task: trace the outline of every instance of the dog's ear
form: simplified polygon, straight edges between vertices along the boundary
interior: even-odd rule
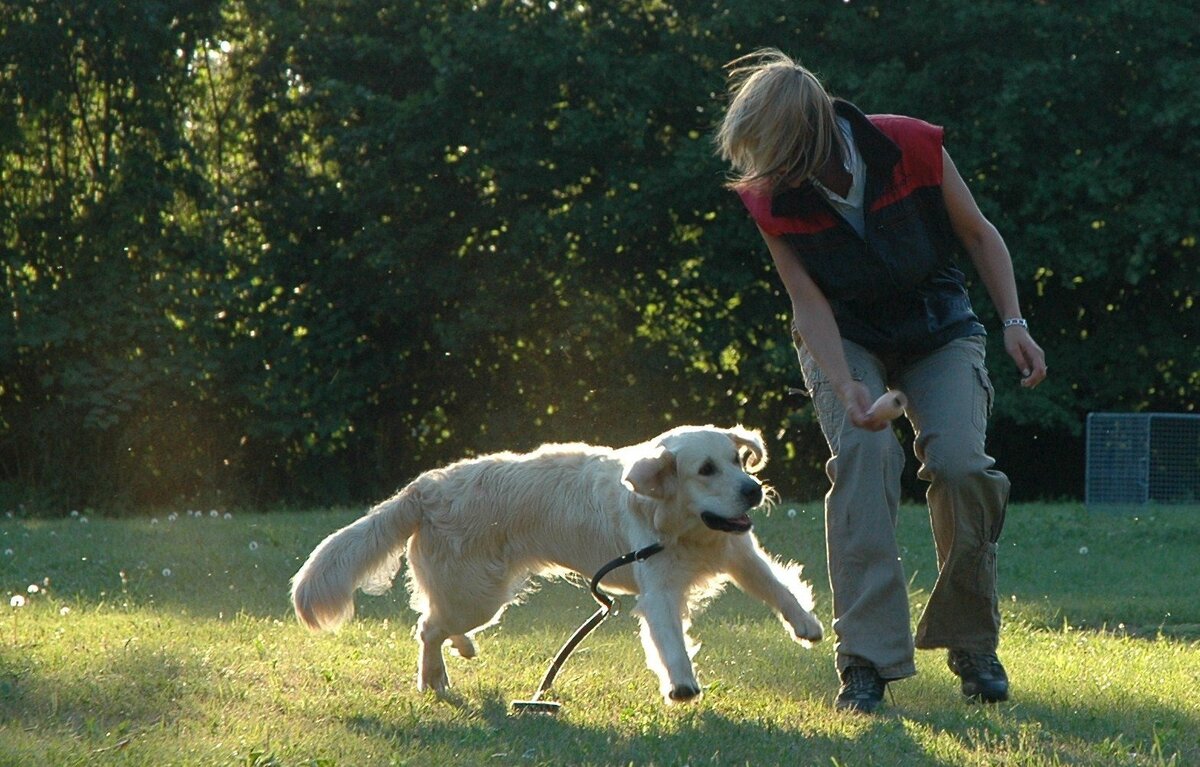
[[[764,467],[767,461],[767,453],[764,441],[761,434],[758,430],[747,429],[739,425],[725,431],[738,447],[746,470],[751,473],[755,473]]]
[[[627,468],[622,480],[634,493],[657,499],[664,499],[673,494],[675,489],[676,467],[674,454],[665,448],[659,446],[651,453],[635,461]]]

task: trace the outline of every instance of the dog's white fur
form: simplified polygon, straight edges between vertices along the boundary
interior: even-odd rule
[[[659,541],[665,550],[643,561],[614,570],[602,583],[606,590],[635,595],[648,665],[658,676],[666,700],[687,700],[701,694],[691,661],[692,647],[686,632],[691,611],[730,580],[774,609],[798,642],[821,640],[823,628],[812,612],[812,595],[796,564],[782,564],[760,548],[745,513],[763,501],[763,486],[750,474],[764,467],[767,457],[761,434],[745,428],[690,427],[673,429],[645,443],[620,449],[574,444],[546,445],[529,454],[501,453],[463,461],[422,474],[388,500],[321,542],[293,578],[291,595],[298,620],[312,630],[334,629],[354,614],[353,590],[379,594],[388,589],[406,553],[410,563],[410,593],[414,609],[421,614],[416,633],[420,646],[417,686],[442,692],[450,686],[441,648],[447,640],[464,658],[476,655],[472,633],[495,622],[534,574],[573,572],[589,578],[611,559]],[[730,532],[710,528],[701,515],[710,521]]]

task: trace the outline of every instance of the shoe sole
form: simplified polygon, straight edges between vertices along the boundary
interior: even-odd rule
[[[964,696],[964,698],[967,702],[975,704],[992,705],[1008,701],[1008,695],[1000,696],[1001,697],[976,695],[974,696]]]
[[[963,691],[963,696],[967,701],[972,703],[993,704],[1007,701],[1010,698],[1006,689],[1005,691],[997,693],[990,693],[981,691],[970,693]]]
[[[835,701],[835,710],[842,711],[858,714],[873,714],[880,708],[882,701],[868,703],[859,701],[847,702]]]

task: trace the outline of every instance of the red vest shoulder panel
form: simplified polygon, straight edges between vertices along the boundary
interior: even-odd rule
[[[891,177],[878,198],[868,201],[872,212],[906,197],[921,188],[941,185],[943,168],[942,149],[944,132],[943,128],[915,118],[896,115],[873,115],[868,118],[872,126],[900,148],[901,159],[891,170]],[[767,234],[775,235],[819,232],[836,225],[837,221],[832,210],[824,206],[814,209],[810,215],[803,218],[783,218],[772,215],[772,199],[767,192],[760,190],[740,190],[739,195],[756,224]],[[871,168],[871,157],[867,156],[868,172],[880,173],[887,169]]]

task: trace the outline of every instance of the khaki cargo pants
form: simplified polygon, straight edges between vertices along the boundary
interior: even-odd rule
[[[831,453],[826,469],[832,485],[826,497],[826,529],[829,575],[833,596],[835,647],[838,670],[866,660],[887,680],[915,675],[914,647],[994,651],[998,642],[1000,619],[996,588],[996,553],[1010,488],[1008,477],[992,468],[995,461],[985,453],[985,432],[994,394],[984,362],[983,337],[958,339],[925,356],[889,364],[855,343],[843,343],[853,378],[864,383],[875,398],[891,387],[908,395],[907,417],[915,430],[914,454],[921,463],[917,476],[928,482],[927,497],[939,574],[917,627],[915,641],[911,628],[906,578],[895,536],[904,452],[891,428],[876,433],[854,427],[845,417],[844,408],[809,353],[796,338],[803,375]]]

